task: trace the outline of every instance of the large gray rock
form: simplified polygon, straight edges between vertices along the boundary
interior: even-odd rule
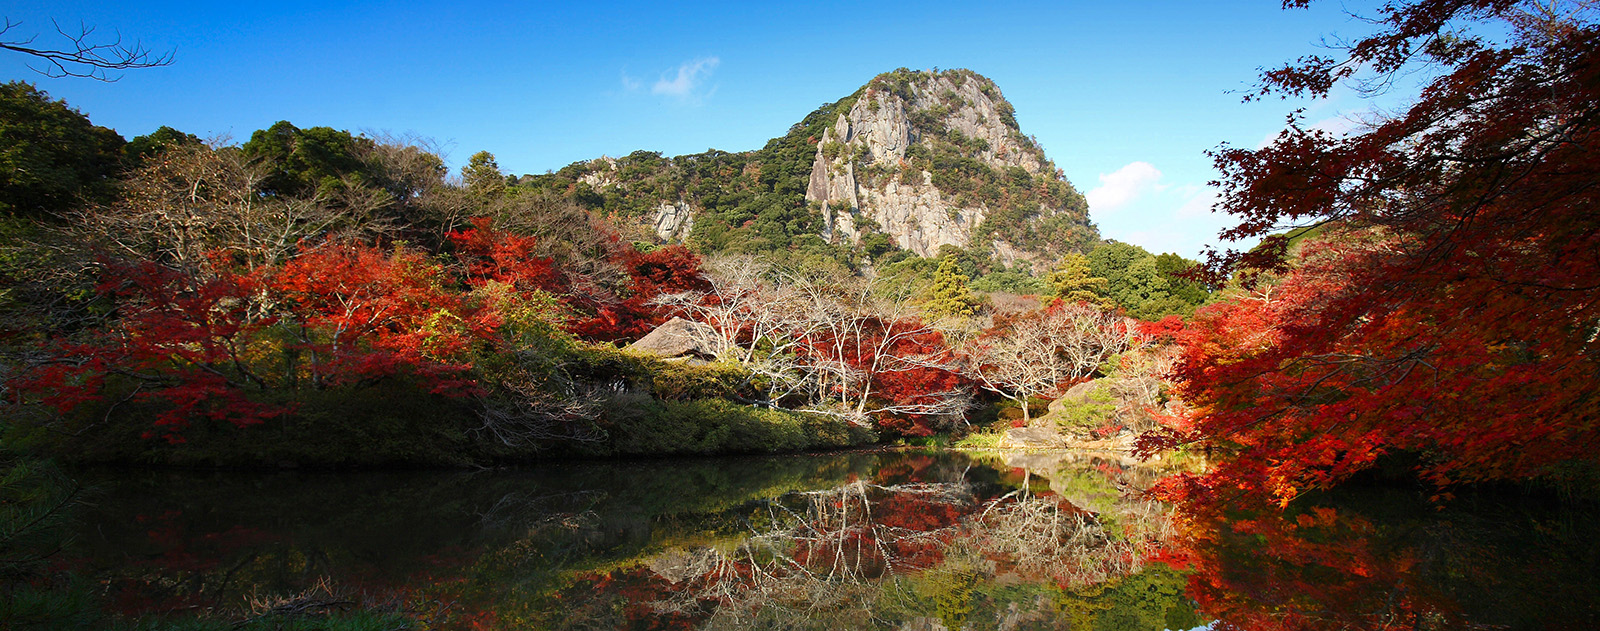
[[[1030,426],[1028,427],[1008,429],[999,447],[1003,449],[1059,449],[1066,447],[1066,440],[1060,433],[1051,428]]]
[[[626,349],[638,352],[647,353],[669,358],[690,356],[706,359],[714,358],[722,351],[715,342],[709,325],[674,317],[639,340],[629,345]]]
[[[1064,392],[1055,400],[1051,400],[1050,407],[1045,407],[1045,413],[1034,417],[1031,424],[1040,428],[1056,428],[1060,419],[1067,414],[1065,409],[1069,405],[1081,405],[1090,403],[1090,396],[1102,386],[1101,379],[1080,383]]]
[[[656,235],[663,241],[671,243],[684,243],[693,230],[695,223],[691,207],[685,202],[681,200],[675,203],[663,202],[656,209],[654,228]]]
[[[1068,404],[1079,404],[1088,403],[1091,395],[1103,385],[1100,380],[1091,380],[1075,385],[1060,397],[1051,403],[1048,409],[1053,412]]]

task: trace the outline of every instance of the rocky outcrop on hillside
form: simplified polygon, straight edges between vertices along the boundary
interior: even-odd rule
[[[759,150],[735,153],[714,150],[671,158],[650,150],[574,163],[558,171],[519,178],[518,186],[559,195],[628,229],[629,237],[692,244],[702,251],[736,250],[741,252],[804,251],[842,261],[855,246],[875,257],[895,246],[926,257],[937,256],[942,245],[972,250],[1009,269],[1018,260],[1033,262],[1032,270],[1044,270],[1065,252],[1085,249],[1099,239],[1087,216],[1087,203],[1046,158],[1041,148],[1018,129],[1012,108],[992,81],[968,70],[912,71],[903,69],[877,76],[857,92],[817,109]]]
[[[943,245],[992,247],[1003,262],[1032,257],[1039,247],[1020,247],[984,223],[1004,206],[1026,219],[1084,210],[1071,207],[1082,200],[1045,159],[1039,146],[1017,130],[1011,108],[991,81],[968,71],[926,73],[901,71],[879,77],[867,86],[847,114],[841,114],[819,141],[806,198],[822,207],[825,238],[858,241],[865,231],[878,230],[889,236],[897,245],[925,257],[935,255]]]

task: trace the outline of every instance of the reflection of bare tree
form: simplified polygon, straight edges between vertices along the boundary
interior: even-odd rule
[[[1115,519],[1107,519],[1052,496],[1030,495],[1023,491],[981,502],[966,482],[881,485],[860,481],[831,489],[794,494],[768,502],[751,519],[751,535],[735,547],[670,551],[649,563],[650,571],[673,586],[648,605],[660,615],[692,615],[710,610],[702,628],[867,628],[892,601],[910,597],[914,577],[963,557],[962,572],[1015,574],[1025,579],[1077,585],[1099,583],[1138,572],[1147,553],[1167,536],[1170,511],[1158,502],[1134,499],[1119,503]]]
[[[1033,495],[1024,489],[984,501],[967,481],[885,485],[860,480],[839,487],[787,495],[761,504],[747,516],[748,536],[738,544],[666,551],[641,570],[660,582],[648,607],[662,617],[694,618],[702,628],[861,628],[894,625],[894,609],[905,613],[925,575],[956,572],[973,573],[982,581],[1005,574],[1026,581],[1049,581],[1055,585],[1094,585],[1142,571],[1145,557],[1169,536],[1171,511],[1162,504],[1129,494],[1095,512],[1062,500],[1060,495]],[[1109,488],[1127,480],[1103,480]]]
[[[971,487],[963,482],[885,486],[859,481],[831,489],[793,494],[766,503],[751,524],[751,536],[732,550],[709,548],[674,552],[657,559],[651,566],[656,573],[681,588],[651,605],[659,612],[690,612],[712,602],[717,605],[705,628],[811,628],[843,612],[870,612],[881,593],[878,581],[902,572],[925,569],[942,558],[943,548],[962,532],[960,518],[976,507]]]
[[[1078,585],[1098,583],[1141,571],[1146,552],[1170,535],[1170,510],[1155,501],[1134,501],[1121,503],[1117,517],[1122,532],[1109,531],[1099,516],[1052,496],[1028,496],[1009,502],[997,503],[981,521],[981,532],[972,540],[987,555],[1010,560],[1017,573],[1028,576],[1048,576],[1060,583]]]
[[[487,530],[518,530],[529,529],[546,524],[557,524],[564,527],[577,528],[598,518],[594,508],[609,496],[603,490],[581,490],[572,492],[539,494],[518,492],[505,494],[498,498],[494,504],[478,513],[480,526]]]

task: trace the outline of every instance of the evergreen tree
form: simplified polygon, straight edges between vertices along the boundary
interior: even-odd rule
[[[28,216],[50,216],[69,210],[81,201],[107,201],[112,193],[112,180],[121,169],[121,151],[124,141],[115,131],[92,124],[87,117],[27,83],[11,82],[0,86],[0,212]]]
[[[969,277],[961,273],[957,259],[951,255],[943,258],[938,269],[934,273],[933,281],[929,289],[930,298],[923,305],[924,312],[929,319],[937,319],[950,317],[959,318],[969,317],[976,314],[979,302],[970,290]]]
[[[494,197],[504,192],[506,182],[494,155],[487,151],[480,151],[471,156],[467,165],[462,168],[462,176],[467,190],[475,196],[482,198]]]
[[[1102,295],[1107,290],[1107,278],[1097,277],[1092,274],[1088,257],[1079,253],[1066,254],[1046,278],[1053,296],[1069,303],[1081,302],[1094,304],[1103,301]]]

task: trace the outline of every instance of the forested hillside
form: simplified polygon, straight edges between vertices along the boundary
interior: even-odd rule
[[[479,462],[547,454],[637,454],[791,450],[956,431],[1009,405],[1026,419],[1030,399],[1118,369],[1109,359],[1153,341],[1134,320],[1188,313],[1210,298],[1206,288],[1170,274],[1189,262],[1127,244],[1098,242],[1080,196],[1024,135],[992,82],[968,71],[880,75],[856,94],[821,108],[758,151],[667,157],[647,152],[580,163],[546,175],[510,177],[483,151],[454,175],[426,142],[279,122],[236,144],[166,128],[128,140],[24,82],[3,86],[6,181],[0,182],[3,374],[11,440],[75,459],[206,464]],[[701,349],[695,359],[672,361],[620,348],[677,316]],[[1040,340],[1080,346],[1078,355],[1025,360],[1041,374],[1001,374]]]

